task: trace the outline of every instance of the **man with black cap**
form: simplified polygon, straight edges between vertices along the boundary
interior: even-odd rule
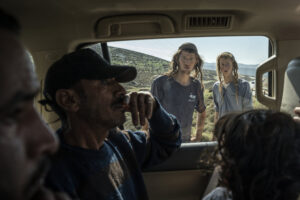
[[[174,55],[170,65],[171,67],[170,71],[163,75],[156,78],[153,82],[151,88],[151,93],[160,101],[162,106],[166,109],[166,111],[176,116],[181,125],[182,133],[182,142],[201,141],[202,134],[204,127],[204,123],[206,116],[206,109],[204,101],[203,92],[204,92],[202,67],[203,61],[198,53],[197,48],[193,43],[185,43],[180,46],[178,50]],[[191,139],[191,130],[194,110],[196,110],[198,114],[197,124],[195,138]],[[200,76],[200,82],[198,79]]]
[[[98,199],[116,199],[129,200],[140,199],[144,200],[148,199],[146,190],[140,170],[160,163],[169,157],[181,145],[181,136],[180,129],[175,117],[167,113],[150,93],[135,92],[127,95],[125,89],[118,83],[132,81],[136,76],[136,68],[127,66],[114,66],[107,63],[96,53],[90,49],[82,49],[64,56],[50,67],[46,75],[44,91],[45,100],[40,102],[45,105],[49,105],[59,116],[62,122],[62,127],[57,132],[61,142],[59,152],[53,159],[53,166],[46,180],[46,184],[54,190],[67,192],[71,197],[89,200]],[[150,125],[149,134],[139,131],[122,131],[116,128],[125,122],[125,111],[131,112],[133,125],[144,125],[148,119]]]

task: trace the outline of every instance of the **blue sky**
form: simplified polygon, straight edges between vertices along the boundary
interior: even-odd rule
[[[227,51],[231,52],[235,57],[238,63],[249,64],[258,64],[264,61],[268,58],[268,38],[261,36],[234,36],[230,37],[206,37],[190,38],[162,39],[140,40],[117,42],[109,42],[108,45],[127,49],[137,51],[158,57],[165,59],[170,61],[173,55],[181,44],[185,42],[190,42],[194,43],[197,47],[199,53],[205,62],[214,63],[218,54],[222,52]]]

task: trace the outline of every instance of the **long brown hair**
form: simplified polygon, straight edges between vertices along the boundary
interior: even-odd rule
[[[220,60],[221,58],[226,59],[230,59],[232,62],[233,70],[232,68],[233,76],[233,81],[235,85],[236,93],[236,99],[237,103],[239,103],[238,100],[238,81],[238,65],[235,59],[235,58],[232,53],[228,52],[222,52],[217,58],[217,64],[216,68],[219,81],[220,81],[219,90],[220,93],[222,97],[222,101],[223,99],[222,91],[224,78],[222,73],[221,71]]]
[[[173,56],[172,60],[170,64],[170,70],[165,74],[168,76],[173,77],[178,73],[179,69],[179,58],[182,52],[185,51],[189,53],[194,53],[196,57],[197,62],[194,67],[192,77],[196,79],[200,78],[201,86],[203,88],[204,88],[203,81],[203,74],[202,67],[204,62],[203,61],[201,57],[198,53],[196,47],[196,46],[191,43],[186,43],[182,45],[181,45],[177,51]],[[180,48],[186,46],[187,46],[187,44],[192,46],[192,48]]]

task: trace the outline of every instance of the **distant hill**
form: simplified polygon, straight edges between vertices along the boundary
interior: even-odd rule
[[[246,64],[238,63],[239,70],[239,74],[243,75],[254,76],[255,76],[256,72],[256,69],[258,65],[250,65]],[[204,63],[203,69],[212,70],[216,70],[216,63]]]
[[[165,60],[152,56],[138,52],[133,51],[120,48],[113,47],[109,47],[111,58],[111,60],[113,64],[124,65],[128,65],[135,66],[138,72],[138,76],[133,82],[129,83],[137,87],[142,87],[149,86],[156,75],[163,74],[168,71],[169,66],[169,62]]]
[[[138,74],[137,78],[133,81],[124,85],[129,87],[149,88],[154,78],[161,74],[165,74],[169,69],[170,62],[166,60],[157,57],[142,53],[126,49],[113,47],[109,47],[112,64],[123,65],[129,65],[137,67]],[[210,89],[212,85],[217,79],[215,68],[215,63],[205,63],[203,68],[204,78],[203,76],[205,87]],[[239,64],[239,72],[247,71],[249,72],[245,74],[251,76],[255,74],[256,66],[254,65],[249,65]],[[247,76],[243,76],[241,77],[248,80],[252,80],[253,79]]]

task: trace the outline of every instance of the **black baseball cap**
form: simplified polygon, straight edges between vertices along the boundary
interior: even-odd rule
[[[81,49],[71,53],[65,55],[60,59],[50,66],[47,72],[44,84],[44,89],[43,93],[47,101],[55,101],[55,97],[57,89],[67,89],[72,87],[78,82],[83,79],[92,80],[100,80],[114,78],[119,82],[123,83],[128,82],[135,79],[137,72],[136,67],[126,66],[111,65],[107,62],[98,54],[91,49],[87,48],[85,49]]]

